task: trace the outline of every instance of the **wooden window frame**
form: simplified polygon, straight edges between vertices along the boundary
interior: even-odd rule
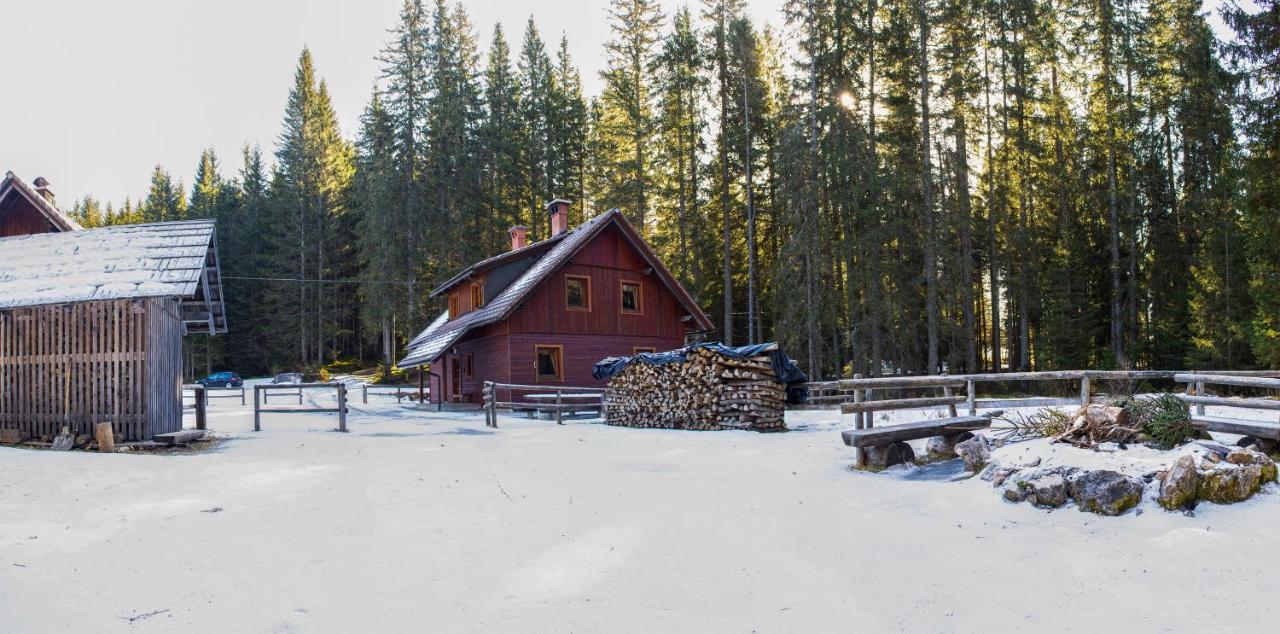
[[[464,375],[469,378],[474,378],[474,353],[468,353],[465,358],[464,371]]]
[[[590,276],[584,275],[573,275],[567,274],[564,276],[565,282],[565,309],[569,311],[580,312],[592,312],[591,292],[592,288],[592,281]],[[585,282],[584,297],[586,303],[586,307],[578,307],[570,306],[569,301],[569,280],[580,280]]]
[[[472,283],[470,287],[472,310],[475,310],[483,307],[484,303],[483,285],[479,283]]]
[[[621,314],[626,315],[644,315],[643,288],[643,283],[639,281],[627,280],[621,280],[619,288],[620,292],[619,299],[619,309]],[[625,294],[625,288],[630,285],[636,287],[636,303],[637,307],[634,311],[626,309],[623,302],[623,298]]]
[[[565,374],[564,363],[563,345],[553,344],[534,344],[534,376],[535,382],[546,382],[551,383],[558,382],[563,383]],[[554,349],[557,363],[557,376],[553,377],[549,376],[545,377],[540,374],[538,361],[539,357],[539,352],[544,349]]]
[[[448,300],[448,310],[450,319],[454,319],[460,316],[459,303],[459,297],[455,294],[450,294]]]
[[[632,352],[633,356],[642,353],[656,353],[656,347],[633,347]]]

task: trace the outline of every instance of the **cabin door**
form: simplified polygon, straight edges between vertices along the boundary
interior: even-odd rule
[[[451,400],[458,401],[461,394],[461,386],[462,378],[460,358],[454,357],[450,361],[450,373],[451,377],[450,386],[450,390]]]

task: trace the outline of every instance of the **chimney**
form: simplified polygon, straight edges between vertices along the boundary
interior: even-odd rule
[[[33,182],[36,192],[40,194],[46,201],[52,205],[55,203],[55,196],[51,189],[50,183],[43,177],[37,177]]]
[[[514,251],[525,247],[528,243],[528,227],[523,225],[516,225],[509,228],[509,234],[511,238],[511,250]]]
[[[556,199],[549,202],[546,206],[551,216],[551,235],[554,236],[565,232],[568,228],[568,211],[571,201],[563,199]]]

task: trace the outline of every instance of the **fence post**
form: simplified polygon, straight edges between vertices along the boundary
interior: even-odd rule
[[[337,386],[338,408],[339,432],[347,432],[346,418],[347,410],[346,406],[347,396],[346,384],[338,381]]]
[[[1196,396],[1204,396],[1205,386],[1205,382],[1196,382],[1195,386]],[[1205,406],[1201,404],[1196,406],[1196,415],[1201,416],[1205,415]]]
[[[362,383],[362,404],[367,404],[367,395],[368,383]]]
[[[948,403],[948,412],[950,417],[954,418],[958,415],[956,405],[953,403]],[[953,397],[952,391],[950,386],[943,386],[943,393],[945,397]]]
[[[1090,392],[1090,377],[1086,374],[1081,374],[1080,395],[1081,407],[1087,407],[1090,403],[1091,399]]]
[[[301,405],[303,404],[303,390],[301,387],[297,388],[298,404]]]
[[[263,386],[255,386],[254,391],[254,431],[256,432],[260,431],[260,394],[265,398],[265,394],[263,390]]]
[[[206,413],[207,403],[207,394],[204,386],[197,386],[194,391],[196,415],[196,430],[203,430],[207,429],[207,422]]]
[[[976,391],[976,382],[971,379],[966,381],[966,383],[968,410],[970,416],[977,416]]]
[[[864,428],[873,428],[874,424],[874,410],[868,409],[864,412],[865,420]],[[869,402],[873,400],[873,389],[868,387],[865,391],[863,402]]]
[[[555,420],[558,425],[563,425],[562,419],[563,413],[562,409],[563,397],[563,393],[562,389],[557,389],[556,394],[556,407]]]
[[[241,393],[241,404],[243,407],[246,403],[246,388],[242,385],[240,389]]]
[[[855,415],[855,429],[864,429],[866,419],[863,411],[858,411]],[[863,455],[863,449],[859,447],[854,450],[855,465],[859,467],[864,466]],[[857,404],[862,402],[864,394],[862,388],[854,388],[853,393],[853,402]],[[853,378],[858,379],[862,378],[861,373],[855,373]]]

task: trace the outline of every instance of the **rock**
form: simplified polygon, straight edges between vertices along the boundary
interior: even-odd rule
[[[937,460],[948,459],[956,457],[955,445],[973,437],[972,432],[963,432],[956,434],[949,434],[940,436],[930,437],[926,442],[925,446],[926,456],[930,459]]]
[[[74,437],[74,447],[78,448],[82,448],[87,447],[92,439],[86,434],[81,434]]]
[[[967,471],[978,473],[990,458],[989,444],[983,435],[979,434],[970,439],[955,445],[955,453],[963,459]]]
[[[992,482],[993,486],[998,487],[1002,485],[1009,477],[1019,472],[1021,468],[1017,466],[1005,466],[991,465],[982,472],[982,479],[986,481]]]
[[[1188,454],[1180,457],[1170,469],[1161,477],[1158,504],[1169,510],[1188,510],[1194,508],[1198,500],[1198,490],[1200,482],[1199,473],[1196,468],[1196,461],[1193,455]]]
[[[1008,487],[1003,490],[1003,496],[1006,501],[1017,503],[1024,501],[1027,497],[1028,491],[1019,486],[1013,486]]]
[[[1033,479],[1019,481],[1015,485],[1026,492],[1026,500],[1036,506],[1051,508],[1059,508],[1067,503],[1069,492],[1069,485],[1066,479],[1059,473],[1049,473]]]
[[[1155,438],[1150,435],[1142,432],[1138,432],[1134,437],[1133,441],[1138,444],[1148,445],[1155,442]]]
[[[1229,463],[1239,465],[1245,465],[1254,464],[1255,460],[1254,456],[1255,453],[1242,448],[1233,450],[1226,456],[1226,461]]]
[[[26,440],[29,436],[23,430],[17,429],[0,429],[0,444],[17,444]]]
[[[1116,516],[1137,505],[1141,500],[1143,492],[1143,483],[1139,480],[1124,475],[1114,471],[1104,470],[1085,472],[1072,480],[1070,487],[1071,495],[1081,510],[1109,516]]]
[[[864,463],[864,468],[874,470],[881,470],[894,465],[914,461],[914,452],[907,442],[898,441],[887,445],[868,447],[862,448]]]
[[[1220,504],[1229,504],[1242,501],[1252,496],[1263,484],[1262,465],[1250,465],[1229,467],[1225,466],[1201,473],[1198,495],[1200,499]]]

